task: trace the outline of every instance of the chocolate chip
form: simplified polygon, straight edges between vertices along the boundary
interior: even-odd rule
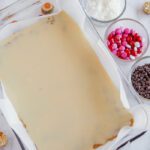
[[[134,88],[138,93],[140,95],[145,98],[150,99],[150,64],[146,64],[142,66],[138,66],[133,72],[131,76],[131,78],[132,84]]]

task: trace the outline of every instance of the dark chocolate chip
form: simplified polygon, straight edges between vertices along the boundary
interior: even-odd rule
[[[133,72],[131,76],[131,78],[132,84],[134,88],[139,94],[140,95],[145,98],[150,99],[150,64],[146,64],[142,66],[138,66]]]

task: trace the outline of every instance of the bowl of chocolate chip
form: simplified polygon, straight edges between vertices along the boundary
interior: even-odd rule
[[[150,56],[145,56],[147,57],[144,57],[140,59],[135,63],[134,64],[131,69],[130,82],[131,80],[132,85],[135,90],[139,95],[140,96],[145,99],[150,101]]]

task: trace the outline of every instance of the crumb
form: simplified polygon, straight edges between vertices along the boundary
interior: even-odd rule
[[[6,136],[3,132],[0,131],[0,147],[2,147],[6,145],[8,141],[7,137]]]
[[[95,144],[94,143],[93,148],[96,149],[101,146],[103,145],[101,144]]]
[[[54,16],[52,16],[47,19],[47,23],[52,24],[54,24],[55,20]]]

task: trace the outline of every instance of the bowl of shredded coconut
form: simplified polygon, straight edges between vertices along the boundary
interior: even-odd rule
[[[91,18],[97,22],[106,23],[112,22],[113,21],[121,17],[124,12],[126,8],[126,0],[80,0],[81,2],[82,7],[83,7],[86,12]]]

